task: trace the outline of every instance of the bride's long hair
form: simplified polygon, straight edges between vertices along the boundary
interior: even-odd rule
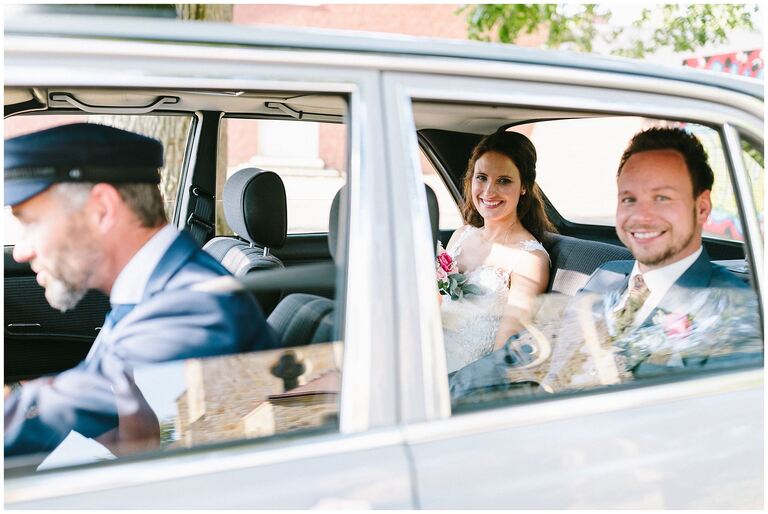
[[[517,132],[498,131],[483,138],[473,149],[463,181],[463,202],[461,206],[461,212],[465,223],[477,227],[484,226],[484,220],[475,207],[472,198],[471,190],[475,164],[478,159],[487,152],[496,152],[506,156],[513,162],[520,172],[522,187],[527,193],[520,196],[517,207],[517,216],[522,225],[539,241],[543,241],[546,236],[546,232],[556,232],[557,230],[545,212],[542,193],[535,181],[537,153],[533,143],[525,136]]]

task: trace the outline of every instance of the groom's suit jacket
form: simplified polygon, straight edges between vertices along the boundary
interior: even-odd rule
[[[673,285],[657,306],[642,323],[648,323],[660,309],[671,311],[677,310],[680,306],[680,302],[685,302],[686,295],[691,289],[704,288],[746,288],[750,287],[746,281],[721,266],[711,262],[705,248],[701,254]],[[612,261],[605,263],[593,273],[581,292],[607,293],[613,291],[626,291],[635,260],[623,260],[621,261]]]
[[[123,385],[135,366],[181,359],[198,358],[278,347],[276,335],[268,325],[255,299],[249,293],[221,294],[194,290],[194,285],[229,273],[215,259],[200,249],[189,234],[181,231],[150,276],[140,303],[127,309],[127,313],[113,323],[106,322],[86,359],[77,366],[52,378],[43,378],[28,383],[5,400],[5,455],[49,451],[56,447],[72,429],[88,437],[95,437],[117,426],[116,389]]]

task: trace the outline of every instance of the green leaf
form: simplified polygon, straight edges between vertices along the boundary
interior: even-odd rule
[[[464,295],[465,294],[473,294],[477,295],[482,294],[483,290],[478,286],[473,284],[466,284],[463,288]]]

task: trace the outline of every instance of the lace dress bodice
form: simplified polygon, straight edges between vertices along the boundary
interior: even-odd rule
[[[492,351],[499,323],[508,297],[510,284],[510,272],[499,267],[491,265],[482,265],[472,270],[462,272],[469,283],[477,286],[482,290],[481,294],[466,295],[458,300],[452,300],[448,295],[442,298],[441,310],[448,371],[453,372],[484,356]],[[468,225],[453,246],[449,244],[446,250],[455,261],[461,253],[462,246],[468,235],[480,229]],[[521,242],[521,248],[526,251],[540,250],[545,251],[543,246],[535,240]]]

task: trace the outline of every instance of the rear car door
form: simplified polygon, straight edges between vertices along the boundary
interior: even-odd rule
[[[402,391],[422,390],[423,394],[402,399],[407,441],[413,456],[421,508],[758,508],[762,505],[763,385],[761,328],[755,322],[756,348],[746,362],[714,372],[702,372],[644,380],[621,386],[587,388],[578,393],[536,394],[513,388],[507,393],[491,391],[465,401],[452,401],[445,375],[440,316],[434,293],[434,264],[427,244],[421,244],[397,272],[403,287],[403,309],[410,311],[399,337],[404,369],[421,370],[401,374]],[[456,128],[486,126],[485,134],[527,115],[530,119],[624,114],[701,124],[711,128],[725,153],[725,180],[731,179],[748,239],[736,248],[750,264],[753,292],[761,295],[763,280],[763,239],[749,179],[743,165],[740,138],[762,145],[762,100],[705,86],[661,80],[644,83],[645,91],[634,90],[637,77],[520,65],[490,65],[474,62],[471,78],[458,76],[468,68],[466,63],[456,63],[454,77],[391,73],[386,76],[384,89],[390,103],[401,107],[391,111],[389,136],[400,143],[393,145],[394,170],[400,171],[400,180],[415,197],[419,174],[417,129],[429,128],[431,123],[442,129],[453,119]],[[611,196],[578,197],[583,202],[615,202]],[[425,230],[418,225],[412,238],[425,243]],[[423,388],[417,389],[412,377],[430,377]],[[570,169],[571,178],[596,170]]]

